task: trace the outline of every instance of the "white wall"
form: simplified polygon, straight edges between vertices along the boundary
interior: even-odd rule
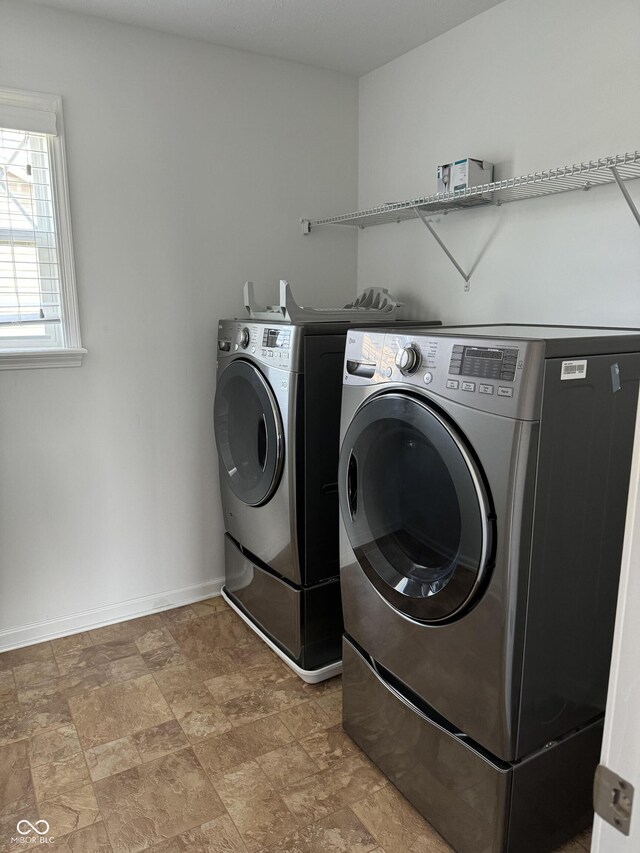
[[[242,312],[242,282],[253,278],[260,296],[276,299],[278,278],[288,277],[301,303],[335,306],[354,296],[356,277],[356,235],[317,232],[312,239],[301,237],[299,218],[354,207],[357,202],[357,80],[339,74],[9,0],[0,0],[0,85],[62,94],[63,98],[83,344],[90,350],[82,368],[0,371],[0,648],[207,593],[222,574],[222,528],[211,417],[215,370],[216,320]]]
[[[496,163],[496,179],[640,149],[640,113],[638,97],[640,78],[640,4],[635,0],[509,0],[364,77],[360,80],[359,208],[435,193],[436,166],[468,155]],[[414,303],[413,316],[430,315],[448,322],[502,321],[640,326],[640,230],[615,185],[591,190],[440,217],[435,226],[467,271],[477,264],[468,294],[461,278],[420,221],[368,228],[359,235],[358,286],[387,285]],[[640,182],[630,183],[630,191],[640,206]]]

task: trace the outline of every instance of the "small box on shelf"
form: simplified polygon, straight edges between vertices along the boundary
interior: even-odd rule
[[[453,163],[437,166],[437,193],[448,193],[465,190],[493,182],[493,164],[486,161],[470,158],[464,158]]]

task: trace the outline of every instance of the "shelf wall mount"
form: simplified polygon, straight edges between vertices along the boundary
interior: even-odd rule
[[[464,280],[465,284],[464,288],[465,292],[470,290],[470,274],[467,274],[456,260],[454,256],[432,226],[431,222],[427,219],[426,215],[421,211],[419,207],[415,207],[415,212],[454,266]]]

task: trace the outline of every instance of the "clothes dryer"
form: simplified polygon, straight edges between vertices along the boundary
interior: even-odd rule
[[[337,479],[342,373],[348,321],[334,321],[293,323],[250,319],[220,321],[218,329],[218,365],[214,412],[214,428],[219,460],[221,494],[225,525],[225,597],[255,631],[305,680],[315,682],[339,673],[341,665],[342,616],[339,581],[339,518]],[[397,320],[398,327],[411,325]]]
[[[592,816],[591,789],[601,741],[640,373],[639,331],[513,325],[351,332],[345,355],[339,486],[341,510],[341,577],[344,614],[344,725],[348,732],[459,853],[533,853],[550,850],[584,827]]]

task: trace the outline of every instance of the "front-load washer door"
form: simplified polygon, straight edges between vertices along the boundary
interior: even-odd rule
[[[341,510],[348,537],[360,566],[381,596],[404,615],[427,624],[455,618],[470,607],[481,588],[491,562],[494,527],[489,501],[480,473],[463,439],[447,421],[425,400],[399,392],[388,392],[369,399],[356,413],[346,433],[340,456],[339,485]]]
[[[251,506],[258,506],[266,503],[277,489],[282,471],[284,455],[283,427],[277,403],[265,377],[252,363],[238,358],[220,376],[216,391],[214,407],[214,422],[216,442],[221,462],[221,477],[226,478],[231,489],[240,500]]]

